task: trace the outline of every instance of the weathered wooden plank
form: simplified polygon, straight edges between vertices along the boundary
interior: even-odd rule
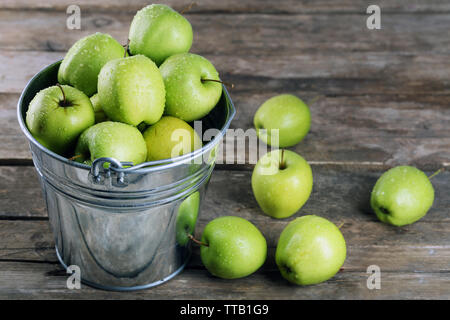
[[[194,30],[193,52],[204,54],[228,54],[234,56],[263,55],[272,54],[281,55],[332,51],[333,52],[422,52],[447,53],[450,48],[450,41],[442,36],[450,27],[450,18],[448,14],[383,14],[383,30],[371,31],[367,29],[364,17],[358,14],[342,14],[338,15],[320,14],[283,15],[247,14],[228,15],[224,14],[188,15]],[[21,50],[44,51],[66,51],[81,37],[97,32],[109,33],[121,43],[126,43],[130,23],[134,13],[124,14],[87,13],[82,17],[82,30],[67,30],[66,25],[66,16],[65,12],[43,11],[27,11],[0,11],[0,30],[6,30],[0,38],[0,49],[21,51]]]
[[[280,82],[279,85],[267,84],[267,90],[262,91],[252,84],[247,90],[232,91],[232,96],[237,107],[237,113],[231,127],[245,130],[253,128],[253,116],[260,104],[269,97],[281,92],[290,92],[303,98],[306,102],[314,100],[310,105],[312,113],[312,124],[310,133],[303,141],[292,149],[303,155],[309,160],[315,162],[375,162],[393,165],[410,163],[422,166],[439,166],[450,162],[450,110],[447,106],[450,102],[450,95],[441,96],[425,95],[405,95],[319,96],[315,93],[304,91],[300,88],[290,88],[285,91]],[[11,159],[31,159],[28,144],[16,120],[16,104],[19,97],[18,94],[0,94],[0,159],[4,161]],[[226,153],[219,156],[221,163],[248,163],[255,158],[248,155],[256,155],[258,146],[251,145],[248,149],[234,154]],[[232,147],[233,140],[230,135],[226,145]],[[237,140],[242,141],[243,136]]]
[[[385,52],[365,53],[361,52],[347,53],[300,53],[293,55],[276,54],[257,56],[206,55],[221,73],[223,79],[234,82],[236,86],[242,90],[248,90],[250,84],[258,85],[260,90],[263,83],[274,81],[289,82],[292,86],[302,84],[302,89],[324,93],[319,86],[327,82],[330,88],[331,84],[342,83],[337,87],[343,91],[332,93],[341,95],[346,94],[356,95],[375,94],[428,94],[441,95],[450,93],[448,85],[450,78],[450,60],[447,54],[404,53],[400,54]],[[44,67],[56,61],[64,56],[64,52],[12,51],[1,51],[0,56],[0,93],[20,93],[32,76]]]
[[[360,0],[342,0],[337,2],[332,0],[299,1],[295,0],[280,1],[258,0],[243,1],[237,0],[220,1],[210,0],[197,1],[197,6],[192,8],[190,12],[195,13],[207,12],[246,13],[290,13],[294,12],[299,13],[345,13],[349,12],[364,13],[369,5],[368,1]],[[74,1],[68,0],[33,1],[25,0],[3,0],[0,4],[0,9],[28,9],[65,10],[70,5],[75,4],[80,6],[84,10],[131,12],[138,10],[150,2],[143,0],[130,0],[126,2],[118,0],[100,1],[78,0]],[[448,2],[444,0],[431,0],[427,1],[415,0],[398,0],[394,1],[384,0],[380,0],[376,2],[385,12],[446,12],[450,11],[450,6]],[[186,7],[190,2],[185,0],[167,0],[159,2],[171,5],[174,8],[179,11]]]
[[[382,174],[383,170],[368,166],[356,167],[342,167],[334,168],[321,165],[313,165],[314,184],[313,191],[309,200],[297,215],[306,214],[315,214],[326,217],[337,223],[341,223],[340,219],[358,221],[377,221],[369,206],[370,193],[378,177]],[[225,215],[239,215],[252,221],[265,223],[271,221],[269,217],[263,216],[253,196],[251,188],[251,171],[239,171],[215,170],[212,176],[208,190],[208,195],[202,211],[207,220],[213,217]],[[0,170],[0,216],[7,217],[46,217],[46,210],[34,167],[14,167],[2,166]],[[424,217],[422,221],[435,222],[450,222],[448,212],[450,205],[450,196],[447,185],[450,178],[450,172],[444,171],[432,179],[436,193],[435,202],[430,212]]]
[[[377,265],[385,272],[450,272],[450,247],[448,243],[448,233],[450,229],[450,225],[447,221],[441,224],[425,222],[421,222],[409,227],[401,229],[392,228],[375,221],[356,221],[345,218],[344,224],[341,228],[347,243],[347,258],[343,267],[344,271],[363,272],[371,265]],[[59,264],[55,252],[53,238],[48,221],[7,221],[0,221],[0,234],[2,241],[0,248],[0,261],[48,263]],[[270,219],[260,219],[255,219],[250,218],[265,235],[269,245],[268,258],[262,270],[269,271],[277,271],[274,256],[279,234],[288,222]],[[187,269],[198,269],[203,267],[198,246],[194,246],[194,253]],[[214,213],[205,216],[210,212],[204,212],[197,226],[197,235],[199,239],[206,224]],[[237,215],[246,216],[239,212]]]
[[[142,291],[122,293],[101,291],[82,285],[81,290],[67,290],[66,285],[67,277],[59,266],[48,264],[42,264],[5,262],[0,264],[0,299],[7,299],[178,299],[191,299],[195,300],[210,299],[379,299],[449,299],[449,293],[447,289],[450,285],[450,278],[449,273],[399,273],[381,272],[381,290],[369,290],[366,285],[368,275],[364,272],[340,272],[333,279],[317,285],[302,287],[292,285],[283,280],[277,271],[269,272],[258,272],[246,278],[231,281],[215,278],[209,275],[206,270],[186,270],[176,277],[163,285]]]

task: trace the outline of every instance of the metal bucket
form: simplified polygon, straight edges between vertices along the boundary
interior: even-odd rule
[[[212,128],[218,129],[218,134],[200,150],[174,159],[144,163],[137,166],[124,168],[118,161],[108,158],[95,159],[92,167],[71,161],[54,153],[40,145],[29,132],[24,121],[29,103],[38,91],[56,84],[59,61],[45,68],[32,78],[25,88],[18,103],[18,118],[21,128],[29,142],[33,161],[39,176],[55,241],[58,258],[64,267],[75,265],[80,268],[82,282],[92,286],[112,290],[134,290],[148,288],[165,282],[183,270],[191,254],[191,242],[187,237],[187,232],[194,232],[200,204],[204,199],[205,191],[215,163],[216,150],[236,111],[225,87],[219,103],[202,121],[203,131]],[[109,170],[104,168],[104,162],[110,162]]]

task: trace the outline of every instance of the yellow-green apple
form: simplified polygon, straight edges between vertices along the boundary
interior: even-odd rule
[[[340,269],[344,262],[346,257],[346,245],[344,237],[337,226],[326,219],[313,215],[308,215],[296,219],[290,222],[282,232],[277,245],[275,257],[277,265],[283,277],[294,284],[303,285],[307,285],[316,284],[327,280],[334,276]]]
[[[420,170],[414,167],[408,166],[398,166],[387,171],[379,178],[375,185],[371,194],[371,206],[380,220],[386,223],[396,226],[404,226],[415,222],[425,216],[432,205],[434,200],[434,189],[428,177]]]
[[[222,92],[222,84],[215,81],[220,81],[218,73],[213,65],[205,58],[195,54],[187,53],[170,56],[160,67],[166,90],[166,106],[165,113],[183,120],[189,122],[200,119],[208,114],[214,107],[220,99]]]
[[[267,252],[267,244],[265,239],[261,232],[250,222],[242,218],[233,216],[225,216],[215,219],[209,222],[204,229],[201,240],[203,244],[201,247],[201,260],[209,272],[215,276],[226,279],[232,279],[241,278],[250,275],[261,267],[266,260]]]
[[[102,108],[98,94],[97,93],[90,97],[90,99],[94,110],[95,116],[95,123],[99,123],[101,122],[108,121],[108,119]]]
[[[132,55],[142,54],[150,58],[159,66],[167,58],[175,54],[187,52],[190,50],[193,39],[193,33],[191,25],[188,20],[168,6],[161,4],[152,4],[138,11],[132,21],[129,33],[129,49]]]
[[[100,103],[107,117],[113,121],[121,122],[136,126],[143,122],[150,124],[156,123],[161,117],[164,111],[165,97],[165,90],[164,83],[158,68],[150,59],[142,55],[137,55],[109,61],[101,70],[98,79],[98,94],[100,99]]]
[[[283,148],[292,146],[300,142],[306,136],[309,131],[311,122],[311,117],[309,108],[302,100],[295,96],[290,94],[282,94],[271,98],[264,102],[256,112],[254,118],[254,124],[259,138],[269,145]]]
[[[305,203],[308,199],[311,193],[313,184],[313,177],[311,168],[306,160],[295,152],[287,150],[275,150],[264,155],[257,163],[253,171],[252,178],[252,187],[254,195],[261,209],[268,215],[275,218],[285,218],[290,216],[297,212]]]
[[[122,45],[109,35],[101,33],[95,33],[79,40],[69,49],[58,70],[58,81],[62,84],[68,84],[84,92],[87,96],[91,96],[97,92],[97,86],[98,74],[102,68],[108,61],[119,58],[124,56],[125,50]]]
[[[171,116],[163,116],[157,123],[146,129],[143,135],[147,145],[147,161],[151,161],[174,158],[191,152],[202,147],[202,142],[200,138],[193,128],[189,124],[182,120]]]
[[[93,107],[89,99],[84,93],[77,89],[66,85],[61,86],[53,86],[45,89],[38,92],[29,105],[26,116],[26,123],[30,132],[37,141],[45,147],[52,151],[61,155],[67,156],[72,152],[77,140],[79,136],[84,130],[93,125],[95,120]]]
[[[130,162],[134,165],[144,162],[146,158],[146,145],[143,136],[137,128],[127,124],[116,122],[106,121],[94,125],[83,132],[79,138],[75,151],[75,157],[76,161],[91,165],[95,159],[103,157],[110,157],[122,162]]]
[[[198,215],[200,204],[200,194],[198,190],[188,197],[180,204],[177,215],[176,222],[176,238],[177,242],[180,246],[184,246],[188,243],[190,234],[192,236],[194,232]]]

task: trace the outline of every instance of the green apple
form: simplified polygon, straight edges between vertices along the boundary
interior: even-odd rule
[[[262,104],[255,114],[254,119],[254,124],[259,138],[269,145],[283,148],[293,146],[298,143],[306,136],[309,131],[311,122],[311,115],[308,106],[296,96],[289,94],[282,94],[269,99]]]
[[[202,143],[200,138],[193,128],[187,122],[171,116],[163,116],[157,123],[146,129],[143,135],[147,145],[147,161],[151,161],[174,158],[191,152],[202,147]]]
[[[205,245],[201,245],[201,260],[209,272],[218,277],[226,279],[232,279],[241,278],[250,275],[261,267],[266,260],[267,252],[267,244],[265,238],[257,228],[251,223],[243,218],[232,216],[224,216],[216,219],[209,222],[204,229],[202,237],[202,241]]]
[[[415,222],[424,216],[433,204],[434,198],[434,189],[428,177],[420,170],[414,167],[408,166],[398,166],[387,171],[379,178],[375,185],[371,194],[371,206],[379,219],[383,222],[396,226],[404,226]]]
[[[176,240],[179,245],[184,246],[189,242],[189,235],[193,235],[195,228],[199,210],[200,204],[200,193],[197,191],[188,197],[180,204],[177,215],[176,222]]]
[[[79,136],[84,130],[93,125],[95,120],[93,107],[88,97],[82,92],[75,88],[65,85],[61,86],[53,86],[40,91],[36,95],[30,103],[26,116],[26,123],[30,132],[37,141],[45,147],[52,151],[61,155],[68,155],[73,149]]]
[[[101,70],[98,79],[98,93],[102,107],[107,117],[113,121],[121,122],[136,126],[143,122],[150,124],[156,123],[161,117],[164,111],[165,97],[165,90],[164,83],[158,68],[150,59],[142,55],[138,55],[109,61]]]
[[[101,122],[108,121],[108,119],[102,108],[98,94],[97,93],[90,97],[90,99],[94,110],[95,116],[95,123],[99,123]]]
[[[276,263],[283,277],[294,284],[303,285],[307,285],[316,284],[327,280],[334,276],[340,269],[344,262],[346,257],[346,245],[344,237],[337,226],[326,219],[313,215],[307,215],[296,219],[290,222],[282,232],[277,245],[275,256]]]
[[[175,54],[188,52],[191,47],[193,39],[193,33],[191,25],[188,20],[168,6],[160,4],[152,4],[138,11],[132,21],[129,33],[129,49],[132,55],[142,54],[153,60],[159,66],[167,58]]]
[[[264,155],[257,163],[253,171],[252,178],[252,187],[254,195],[261,209],[268,215],[275,218],[285,218],[290,216],[297,212],[305,203],[308,199],[312,191],[313,181],[312,171],[307,161],[299,155],[294,152],[287,150],[275,150]]]
[[[110,157],[122,162],[131,162],[136,165],[145,161],[147,152],[145,142],[143,136],[137,128],[123,123],[106,121],[94,125],[83,132],[79,138],[75,151],[76,161],[85,163],[91,165],[94,160],[103,157]]]
[[[109,35],[100,33],[95,33],[79,40],[69,49],[58,70],[58,81],[62,84],[68,84],[84,92],[87,96],[91,96],[97,92],[97,81],[99,72],[108,61],[119,58],[124,56],[125,50],[122,45]]]
[[[222,84],[215,81],[220,81],[218,73],[213,65],[205,58],[195,54],[187,53],[170,56],[160,67],[166,90],[166,106],[165,113],[183,120],[189,122],[200,119],[207,115],[214,107],[218,102],[222,93]]]

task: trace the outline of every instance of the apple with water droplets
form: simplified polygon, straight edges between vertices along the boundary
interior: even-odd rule
[[[83,131],[93,125],[95,121],[94,111],[90,99],[84,93],[77,89],[67,85],[53,86],[40,91],[36,95],[31,101],[26,114],[26,123],[30,132],[39,143],[50,150],[58,154],[66,156],[72,152],[78,138]]]
[[[137,56],[126,57],[110,61],[101,69],[98,79],[98,91],[99,101],[106,115],[110,120],[124,123],[136,126],[143,122],[149,125],[156,123],[161,117],[164,111],[165,99],[165,86],[160,71],[153,61],[142,55],[135,55]]]
[[[313,215],[309,215],[297,218],[289,223],[285,228],[280,235],[277,246],[275,256],[276,263],[283,277],[294,284],[303,285],[307,285],[316,284],[327,280],[334,276],[341,268],[346,258],[346,243],[344,238],[338,227],[330,221],[321,217]]]
[[[118,122],[105,121],[94,125],[83,132],[78,141],[75,151],[75,160],[89,165],[96,159],[104,157],[110,157],[122,162],[131,162],[134,166],[145,161],[147,152],[145,142],[141,133],[137,128],[130,125]]]
[[[433,204],[434,198],[434,189],[429,179],[423,171],[411,166],[398,166],[387,171],[379,178],[374,187],[371,194],[371,206],[379,219],[383,222],[396,226],[404,226],[415,222],[424,217]]]
[[[159,66],[169,57],[176,54],[188,52],[191,47],[193,39],[193,33],[191,25],[187,19],[167,5],[159,4],[152,4],[138,11],[132,21],[129,33],[129,49],[132,55],[142,54],[153,60]]]
[[[68,84],[84,92],[87,96],[91,96],[97,92],[97,88],[98,76],[102,68],[107,62],[124,56],[125,50],[122,45],[109,35],[101,33],[95,33],[79,40],[69,49],[60,66],[58,72],[58,82],[62,84]]]
[[[222,85],[220,81],[219,75],[212,63],[205,58],[195,54],[187,53],[174,55],[168,58],[160,67],[166,90],[166,105],[165,114],[176,117],[185,121],[189,122],[200,119],[207,115],[215,106],[218,102],[222,93]]]

